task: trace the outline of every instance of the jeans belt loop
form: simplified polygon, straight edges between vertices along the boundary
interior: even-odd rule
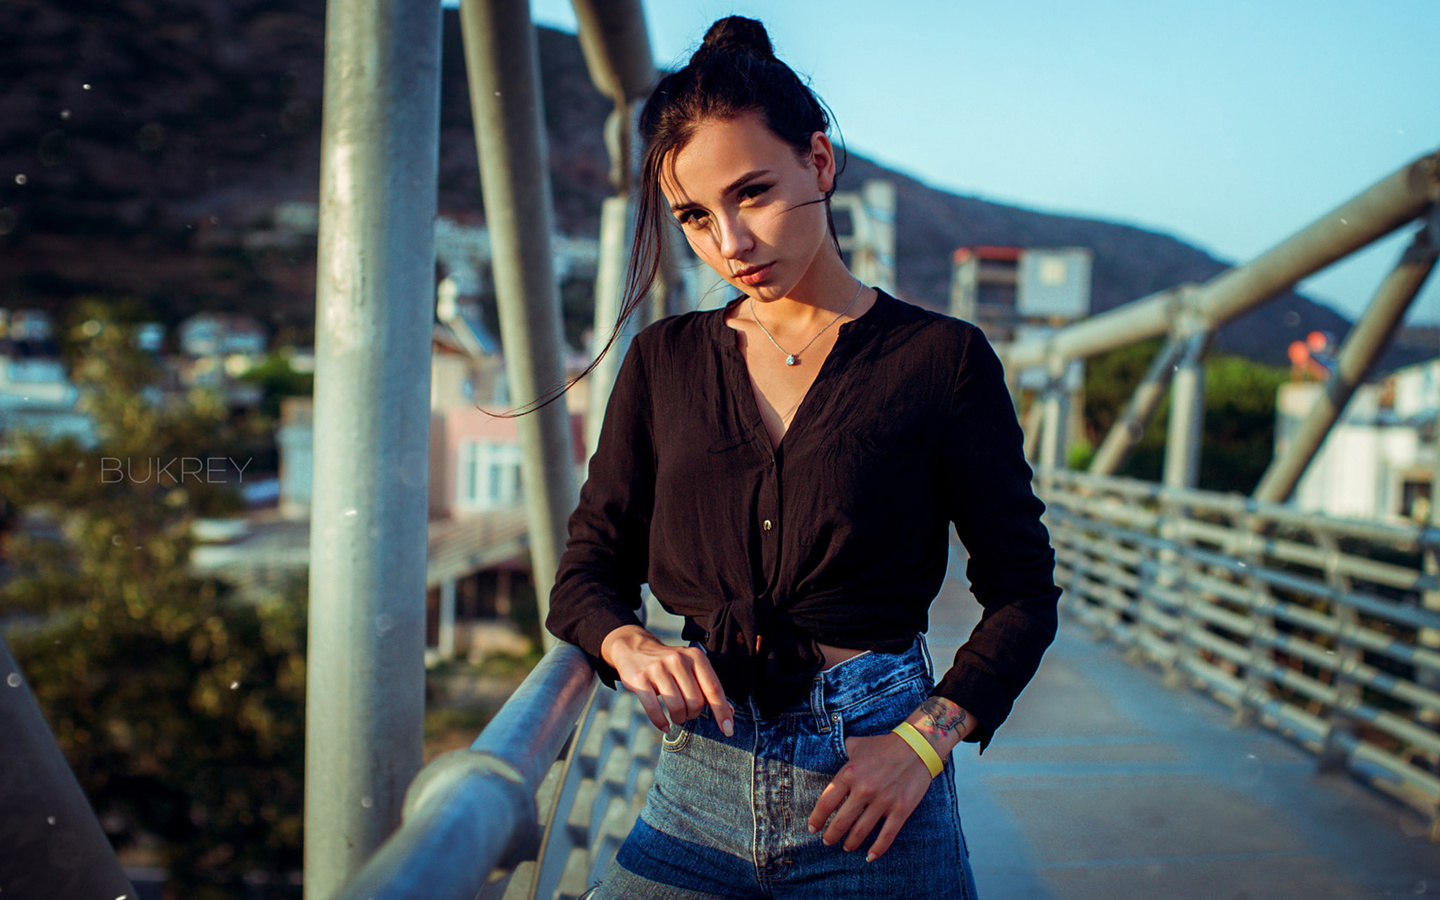
[[[813,678],[810,696],[811,710],[816,722],[817,731],[821,734],[829,734],[831,725],[829,716],[825,706],[825,677],[823,673],[819,673]]]

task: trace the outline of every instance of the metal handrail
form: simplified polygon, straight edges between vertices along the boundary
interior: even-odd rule
[[[633,824],[646,795],[660,747],[659,734],[633,695],[598,685],[592,666],[578,647],[561,643],[547,653],[468,748],[441,756],[422,769],[407,789],[401,825],[342,889],[335,900],[526,900],[578,897],[613,856]],[[648,597],[641,618],[661,640],[678,640],[678,621]]]
[[[1174,681],[1188,681],[1235,709],[1238,718],[1271,727],[1316,753],[1323,769],[1342,769],[1431,817],[1430,838],[1440,841],[1440,611],[1426,603],[1440,588],[1434,573],[1424,571],[1424,558],[1440,549],[1440,531],[1432,527],[1333,518],[1238,496],[1167,487],[1134,480],[1046,469],[1037,478],[1057,554],[1057,578],[1065,589],[1064,608],[1077,619],[1163,667]]]
[[[424,767],[406,791],[403,825],[387,840],[337,895],[342,900],[399,900],[404,897],[431,900],[474,900],[497,869],[507,870],[536,855],[541,841],[535,793],[573,733],[594,689],[597,677],[580,649],[562,644],[549,651],[468,749],[445,754]]]

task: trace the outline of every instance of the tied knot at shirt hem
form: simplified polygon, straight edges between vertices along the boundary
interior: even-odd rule
[[[814,676],[823,667],[823,658],[813,638],[798,628],[790,618],[773,610],[767,610],[753,598],[737,598],[717,606],[666,604],[667,609],[686,618],[688,635],[702,643],[728,696],[741,703],[753,699],[761,714],[774,715],[788,708],[808,691]],[[702,633],[696,633],[688,627],[691,623]]]

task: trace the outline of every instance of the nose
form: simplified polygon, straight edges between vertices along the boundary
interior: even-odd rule
[[[738,259],[753,246],[753,236],[739,215],[716,216],[716,226],[718,230],[719,251],[723,258]]]

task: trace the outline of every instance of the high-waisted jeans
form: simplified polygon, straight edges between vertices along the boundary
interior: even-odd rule
[[[823,844],[821,834],[810,834],[806,822],[820,794],[847,760],[845,738],[887,733],[921,704],[934,683],[922,637],[910,650],[899,654],[863,653],[816,675],[809,699],[774,717],[761,717],[752,704],[737,704],[733,737],[725,737],[708,711],[666,734],[654,782],[640,817],[605,876],[587,898],[619,900],[713,900],[717,898],[782,898],[786,900],[928,898],[975,900],[976,894],[958,814],[953,763],[950,758],[887,852],[871,864],[864,860],[874,832],[856,852]]]

